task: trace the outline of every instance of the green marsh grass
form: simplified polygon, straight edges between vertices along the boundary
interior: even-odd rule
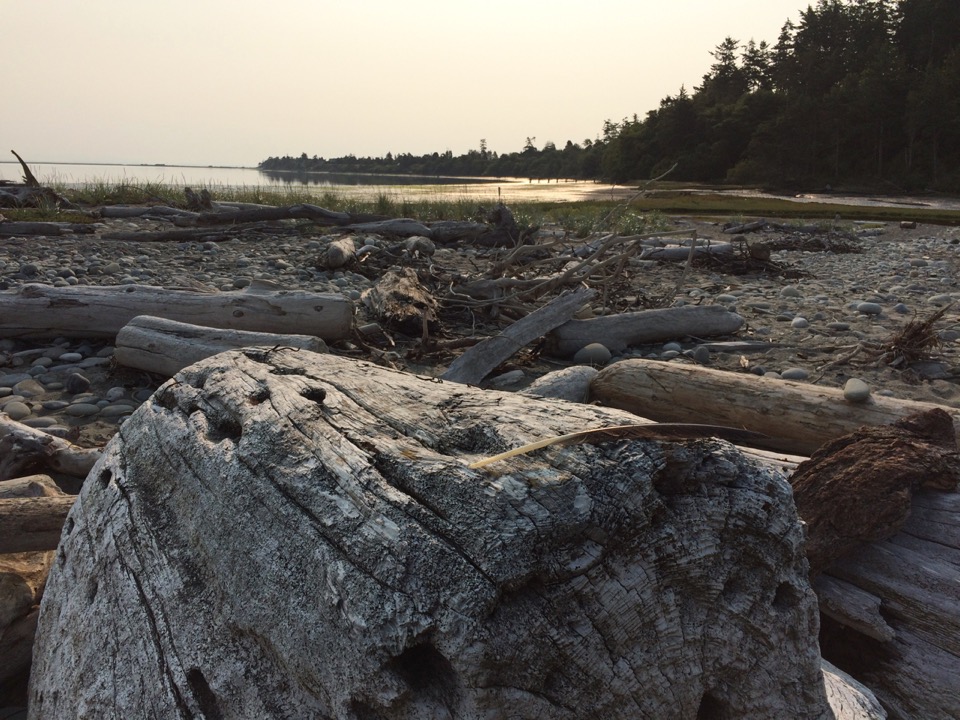
[[[960,211],[925,207],[887,207],[795,202],[785,198],[747,196],[665,189],[629,201],[613,199],[569,201],[521,201],[508,203],[519,224],[529,226],[558,225],[573,236],[582,237],[594,232],[616,232],[627,236],[666,228],[668,215],[691,215],[728,220],[732,217],[792,219],[801,222],[830,221],[839,214],[844,222],[861,221],[895,222],[909,219],[922,223],[960,225]],[[258,186],[238,187],[199,184],[191,186],[197,191],[206,188],[216,201],[249,203],[278,206],[311,203],[336,211],[418,219],[427,222],[441,220],[479,220],[494,203],[468,193],[428,186],[383,187],[375,190],[314,189],[296,186],[280,188]],[[53,189],[81,207],[90,209],[113,204],[166,204],[185,207],[184,184],[129,181],[110,183],[96,181],[73,185],[53,182]],[[3,209],[8,219],[64,220],[65,216],[53,207],[28,211]]]

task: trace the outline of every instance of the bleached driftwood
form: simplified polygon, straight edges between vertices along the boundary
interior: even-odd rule
[[[263,332],[306,334],[328,339],[338,339],[349,335],[353,311],[352,301],[339,294],[325,294],[300,291],[265,291],[248,289],[234,292],[202,293],[138,285],[60,288],[36,284],[29,284],[14,292],[0,292],[0,337],[115,337],[122,327],[138,315],[151,315],[177,321],[218,328]]]
[[[451,363],[441,377],[452,382],[477,384],[495,368],[529,343],[539,338],[570,319],[581,307],[596,295],[596,291],[588,288],[579,288],[574,291],[562,294],[545,305],[507,327],[499,335],[484,340],[467,350]]]
[[[648,440],[549,449],[475,471],[466,464],[519,444],[579,429],[624,423],[627,413],[428,380],[328,355],[249,349],[224,353],[180,372],[124,425],[87,481],[68,522],[45,593],[31,675],[30,711],[33,718],[74,718],[78,707],[97,707],[104,718],[169,714],[198,717],[457,718],[601,718],[784,717],[831,718],[820,667],[815,599],[806,578],[802,531],[785,480],[744,459],[732,445],[708,439],[670,443]]]
[[[20,477],[26,473],[47,470],[79,478],[85,477],[100,456],[100,450],[79,447],[66,440],[53,436],[10,419],[7,415],[0,413],[0,481]]]
[[[849,433],[864,425],[884,425],[910,414],[941,407],[954,418],[955,427],[960,428],[960,409],[874,395],[867,403],[851,403],[844,400],[842,390],[798,382],[716,370],[699,366],[640,359],[628,359],[603,368],[591,384],[591,397],[604,404],[632,411],[644,417],[663,422],[699,422],[745,428],[766,434],[771,439],[760,442],[761,446],[789,453],[809,455],[827,441]]]
[[[822,659],[822,665],[828,701],[834,713],[835,720],[886,720],[888,715],[871,690],[848,674],[837,668],[827,661]]]
[[[56,549],[66,517],[76,498],[70,495],[0,499],[0,554],[25,552],[46,551]]]
[[[284,347],[297,348],[319,353],[327,353],[327,347],[323,340],[312,336],[216,329],[144,315],[135,317],[120,330],[116,337],[114,357],[121,364],[169,377],[188,365],[226,350],[250,346]]]
[[[0,481],[0,499],[30,497],[47,497],[63,495],[63,492],[49,475],[41,474],[34,474]]]
[[[687,336],[706,337],[732,334],[739,330],[744,322],[742,317],[719,306],[684,306],[649,310],[597,317],[585,320],[572,320],[557,328],[548,337],[547,349],[550,353],[562,357],[570,357],[589,343],[602,343],[612,352],[618,352],[629,346],[683,338]]]

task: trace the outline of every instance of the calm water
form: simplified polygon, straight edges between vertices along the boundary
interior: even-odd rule
[[[253,168],[182,166],[30,163],[31,170],[41,182],[75,185],[100,182],[115,184],[122,182],[143,183],[149,182],[185,186],[209,187],[215,192],[217,187],[263,187],[281,190],[300,188],[321,192],[332,191],[341,195],[371,197],[385,192],[399,198],[416,199],[426,197],[439,200],[470,198],[482,203],[536,201],[572,201],[605,199],[622,200],[635,194],[635,188],[588,182],[561,181],[557,183],[529,181],[515,178],[496,179],[321,173],[266,172]],[[826,194],[807,194],[792,196],[775,196],[797,202],[820,202],[870,206],[900,206],[907,212],[912,207],[928,207],[960,209],[960,199],[947,197],[873,197]],[[21,181],[21,168],[17,162],[0,162],[0,180]],[[757,191],[727,190],[731,194],[775,197]],[[714,188],[690,188],[690,192],[719,192]]]
[[[535,182],[513,178],[499,179],[324,173],[266,172],[255,168],[139,165],[30,163],[31,171],[41,182],[74,185],[97,183],[117,184],[122,182],[171,184],[181,186],[208,187],[215,192],[217,187],[263,187],[281,190],[300,188],[321,192],[330,191],[351,196],[372,196],[385,192],[412,199],[427,196],[434,199],[476,198],[481,202],[539,200],[570,201],[588,199],[604,193],[610,197],[618,197],[624,188],[588,182],[561,181],[557,183]],[[22,177],[21,166],[15,162],[0,162],[0,180],[20,181]]]

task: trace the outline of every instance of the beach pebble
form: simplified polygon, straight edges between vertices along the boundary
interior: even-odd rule
[[[126,393],[125,389],[122,387],[116,386],[108,389],[104,394],[105,399],[111,402],[115,402],[121,398],[125,397]]]
[[[573,360],[576,364],[597,365],[605,365],[611,358],[611,352],[607,347],[600,343],[592,343],[583,347],[574,355]]]
[[[667,342],[662,347],[662,352],[664,353],[673,351],[678,353],[682,350],[682,346],[678,343],[674,342]]]
[[[522,382],[526,378],[525,374],[522,370],[518,369],[501,374],[490,379],[487,384],[492,388],[504,388],[516,385]]]
[[[897,303],[893,308],[894,312],[901,314],[906,314],[910,312],[909,308],[906,304],[902,303]]]
[[[80,363],[83,359],[83,355],[79,353],[75,352],[66,352],[59,356],[58,360],[63,363]]]
[[[809,372],[802,368],[788,368],[780,373],[781,378],[789,380],[806,380],[809,376]]]
[[[795,316],[791,321],[791,326],[797,329],[801,329],[809,327],[809,321],[805,318],[801,316]]]
[[[72,417],[87,417],[99,414],[101,409],[98,405],[89,403],[76,403],[68,406],[64,409],[64,413]]]
[[[846,331],[850,329],[849,323],[836,321],[828,323],[826,327],[831,330],[840,331]]]
[[[946,305],[954,301],[954,299],[951,295],[947,294],[939,294],[928,298],[927,303],[940,306]]]
[[[17,400],[14,400],[3,405],[2,410],[4,412],[14,421],[19,421],[31,415],[32,412],[29,406],[22,402]]]
[[[33,379],[18,382],[13,388],[14,392],[25,397],[31,397],[44,394],[46,390],[42,384]]]
[[[856,311],[863,315],[868,315],[873,316],[882,314],[882,306],[875,302],[861,302],[856,304]]]
[[[781,298],[790,298],[799,299],[803,297],[802,293],[797,287],[793,286],[786,286],[780,290],[779,294]]]
[[[711,355],[708,347],[704,345],[699,345],[692,351],[691,356],[693,360],[699,364],[704,365],[709,364]]]
[[[72,373],[64,380],[64,387],[67,392],[74,395],[84,393],[90,388],[91,382],[87,377],[80,373]]]
[[[25,418],[22,422],[26,426],[38,429],[44,429],[57,424],[57,419],[49,416],[44,416],[40,417],[31,417]]]
[[[871,391],[869,386],[863,380],[856,378],[851,378],[846,381],[843,390],[844,398],[850,402],[859,403],[864,402],[869,398]]]

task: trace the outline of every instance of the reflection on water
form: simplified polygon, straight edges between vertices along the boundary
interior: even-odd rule
[[[110,165],[30,163],[31,170],[41,182],[66,185],[137,183],[154,183],[179,186],[208,187],[216,194],[217,188],[261,188],[281,190],[303,189],[319,195],[327,191],[346,196],[368,198],[386,194],[398,200],[475,200],[480,203],[507,202],[571,202],[589,200],[624,200],[636,194],[636,187],[613,186],[589,181],[531,181],[515,178],[469,178],[329,173],[303,173],[280,171],[262,171],[256,168],[155,165]],[[715,193],[759,197],[771,197],[799,202],[816,202],[867,206],[914,207],[960,210],[960,199],[949,197],[884,197],[856,196],[826,193],[793,195],[771,194],[752,190],[691,187],[684,189],[672,188],[670,192]],[[0,180],[21,181],[21,168],[17,162],[0,162]]]

